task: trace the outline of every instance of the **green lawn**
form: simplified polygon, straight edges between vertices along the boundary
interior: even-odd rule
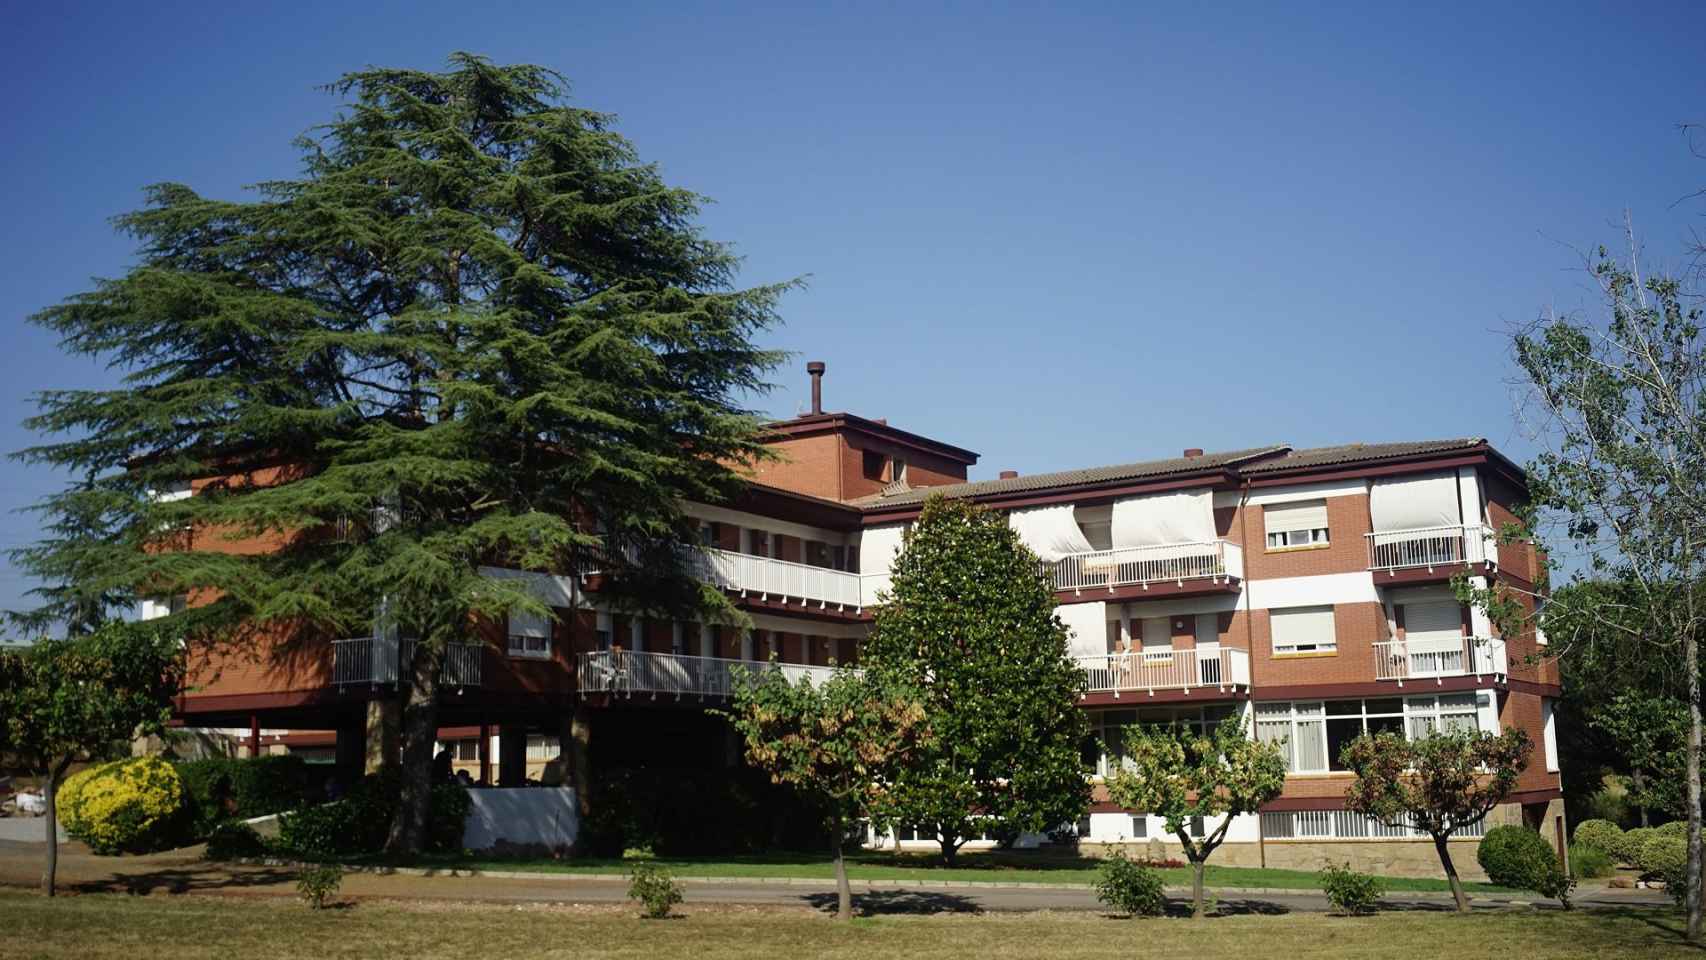
[[[961,854],[957,867],[944,868],[936,857],[919,854],[869,853],[849,857],[849,878],[882,882],[954,881],[1039,883],[1084,886],[1095,880],[1099,859],[1048,855],[979,852]],[[833,865],[828,858],[800,854],[745,857],[658,859],[660,863],[681,877],[790,878],[832,879]],[[411,866],[450,867],[481,870],[607,874],[624,874],[632,865],[615,859],[533,860],[500,860],[454,857],[428,858],[406,862]],[[1214,866],[1211,861],[1207,874],[1210,887],[1231,887],[1320,890],[1319,876],[1315,872]],[[1388,888],[1395,892],[1448,891],[1444,878],[1387,878]],[[1188,867],[1161,869],[1168,885],[1188,887],[1192,878]],[[1487,884],[1466,884],[1471,891],[1500,892],[1502,888]]]
[[[0,956],[105,960],[169,957],[179,960],[408,957],[412,960],[473,957],[662,958],[690,955],[696,960],[766,957],[828,957],[843,960],[892,960],[896,957],[1118,958],[1151,955],[1213,960],[1262,956],[1418,960],[1486,955],[1557,958],[1699,956],[1679,944],[1681,917],[1671,911],[1497,911],[1469,916],[1432,912],[1396,912],[1355,919],[1303,914],[1133,921],[1088,914],[991,914],[875,917],[842,924],[805,908],[689,907],[670,921],[641,921],[627,908],[359,902],[317,912],[286,898],[88,895],[48,900],[33,894],[0,889]]]

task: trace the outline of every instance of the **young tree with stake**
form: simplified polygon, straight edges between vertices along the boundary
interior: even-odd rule
[[[1232,715],[1205,732],[1181,724],[1161,727],[1131,726],[1122,731],[1119,751],[1104,747],[1114,768],[1106,782],[1109,798],[1120,807],[1164,817],[1167,831],[1176,837],[1193,869],[1193,917],[1205,917],[1205,876],[1207,859],[1224,840],[1233,818],[1254,812],[1279,795],[1284,786],[1285,762],[1278,746],[1250,739],[1242,719]],[[1193,837],[1188,827],[1195,818],[1221,821],[1201,837]]]

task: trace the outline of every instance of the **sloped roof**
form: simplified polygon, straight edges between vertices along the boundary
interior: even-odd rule
[[[1283,456],[1241,466],[1238,472],[1249,474],[1261,474],[1293,469],[1328,466],[1340,464],[1375,462],[1383,460],[1448,452],[1475,447],[1486,443],[1484,438],[1471,437],[1454,439],[1373,443],[1352,443],[1290,451]]]
[[[1285,453],[1289,448],[1281,443],[1258,448],[1208,453],[1194,457],[1180,457],[1028,475],[1011,478],[912,488],[889,493],[885,492],[850,501],[866,509],[921,504],[929,495],[939,494],[950,497],[983,497],[1158,477],[1174,474],[1189,474],[1228,468],[1253,460]]]

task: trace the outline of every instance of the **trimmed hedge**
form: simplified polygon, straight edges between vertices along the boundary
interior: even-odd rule
[[[70,837],[86,842],[97,855],[144,851],[169,846],[179,837],[185,805],[183,785],[172,765],[156,757],[142,757],[97,765],[74,774],[60,787],[57,799],[59,819]]]
[[[299,756],[281,755],[250,759],[214,758],[180,762],[176,766],[189,798],[191,829],[197,837],[208,836],[218,824],[234,819],[247,819],[285,812],[313,803],[318,799],[317,774]]]
[[[325,858],[376,853],[382,849],[391,823],[400,803],[400,777],[393,771],[366,776],[353,787],[344,799],[280,815],[279,851],[309,858]],[[442,783],[432,788],[426,846],[430,851],[451,851],[460,849],[464,823],[473,803],[464,787]]]
[[[1661,825],[1655,829],[1658,835],[1686,840],[1688,824],[1686,820],[1676,820]]]
[[[1568,905],[1568,894],[1574,880],[1566,876],[1551,847],[1539,833],[1521,826],[1505,825],[1489,829],[1477,849],[1477,859],[1490,881],[1501,886],[1534,891],[1548,897],[1556,897]]]
[[[1674,874],[1684,874],[1687,862],[1687,845],[1685,839],[1655,833],[1642,842],[1634,864],[1645,873],[1664,877]]]
[[[1639,866],[1641,852],[1648,839],[1659,835],[1656,828],[1636,828],[1624,832],[1617,843],[1617,848],[1611,851],[1621,864],[1631,866]]]
[[[1618,857],[1624,831],[1616,823],[1603,819],[1583,820],[1576,828],[1574,834],[1573,842],[1597,849],[1614,858]]]
[[[617,768],[602,772],[592,785],[592,811],[582,829],[589,852],[597,856],[618,856],[624,849],[648,847],[661,856],[723,855],[782,850],[818,852],[832,843],[821,810],[786,786],[772,785],[764,775],[748,769]]]

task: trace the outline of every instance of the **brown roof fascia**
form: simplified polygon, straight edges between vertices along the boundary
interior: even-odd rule
[[[1400,458],[1365,461],[1366,465],[1340,463],[1269,471],[1247,478],[1251,487],[1260,487],[1295,484],[1301,480],[1314,482],[1405,474],[1428,470],[1481,465],[1488,462],[1487,449],[1472,447],[1432,454],[1416,455]]]
[[[973,496],[965,498],[982,505],[1007,509],[1070,502],[1096,503],[1130,495],[1206,486],[1230,488],[1237,484],[1236,475],[1227,467],[1186,475],[1169,475],[1167,480],[1152,482],[1134,482],[1129,479],[1071,486],[1042,491],[1024,491],[1002,495]],[[863,525],[870,526],[912,519],[922,512],[922,503],[909,503],[905,505],[886,508],[879,503],[864,507]]]
[[[812,496],[748,480],[743,490],[719,505],[732,509],[812,526],[852,531],[861,526],[861,511],[855,507],[840,502]]]
[[[803,436],[829,432],[839,429],[849,429],[972,465],[977,463],[980,457],[978,453],[849,413],[826,413],[819,415],[812,415],[769,424],[764,428],[768,432],[785,436]]]

